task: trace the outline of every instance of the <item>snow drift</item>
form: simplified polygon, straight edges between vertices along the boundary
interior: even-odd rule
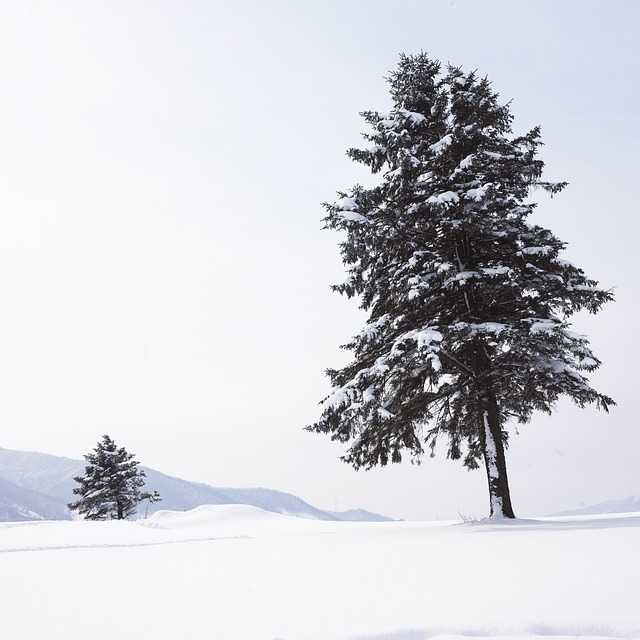
[[[640,591],[639,514],[467,523],[398,522],[364,523],[307,520],[279,515],[244,505],[214,505],[183,512],[162,511],[138,522],[29,522],[0,524],[0,599],[3,603],[2,636],[14,640],[66,639],[71,640],[149,639],[228,640],[414,640],[464,638],[634,638],[640,637],[640,613],[636,602]]]

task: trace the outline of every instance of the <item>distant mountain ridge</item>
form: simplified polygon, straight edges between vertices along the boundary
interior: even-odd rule
[[[0,521],[10,522],[32,520],[68,520],[72,517],[66,507],[67,503],[74,499],[73,488],[78,485],[73,478],[84,473],[85,461],[36,452],[19,451],[0,448]],[[146,485],[150,490],[157,490],[162,498],[160,503],[141,503],[138,516],[144,517],[160,510],[186,511],[205,504],[245,504],[255,506],[271,512],[318,520],[373,521],[391,521],[388,517],[362,510],[354,510],[343,512],[331,512],[318,509],[293,494],[262,488],[216,488],[206,484],[193,482],[166,475],[153,469],[141,466],[147,476]]]
[[[590,506],[577,509],[567,510],[552,514],[555,517],[579,515],[591,515],[608,514],[625,513],[640,512],[640,498],[632,496],[622,500],[613,500],[607,501]]]
[[[50,520],[69,519],[69,515],[64,501],[51,496],[16,485],[0,477],[0,522],[13,522],[27,520]]]

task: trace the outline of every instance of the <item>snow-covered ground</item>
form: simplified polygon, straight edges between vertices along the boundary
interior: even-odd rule
[[[410,640],[466,638],[632,638],[640,638],[640,514],[468,523],[420,522],[354,523],[301,520],[242,505],[204,506],[189,512],[161,512],[139,522],[56,522],[0,523],[0,637],[7,640],[105,639],[238,640]]]

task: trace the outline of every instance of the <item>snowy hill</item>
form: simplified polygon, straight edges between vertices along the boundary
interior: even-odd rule
[[[640,515],[592,516],[467,523],[421,522],[346,522],[309,520],[284,516],[243,505],[211,505],[185,512],[159,511],[145,520],[100,522],[79,521],[0,523],[1,601],[7,604],[2,613],[2,637],[14,640],[146,638],[157,640],[446,640],[542,640],[587,637],[591,640],[620,640],[640,637],[640,555],[637,551]]]
[[[390,522],[395,520],[390,518],[361,509],[353,509],[340,512],[330,511],[329,513],[341,521],[358,522],[375,522],[386,521]]]
[[[632,496],[623,500],[612,500],[603,502],[595,505],[577,509],[566,510],[552,515],[554,516],[566,516],[583,515],[606,514],[629,513],[637,512],[640,513],[640,498]]]
[[[72,477],[83,474],[85,462],[36,452],[17,451],[0,448],[0,521],[10,522],[28,520],[71,519],[65,504],[74,498],[72,491],[76,484]],[[142,503],[140,507],[140,515],[144,517],[161,510],[187,511],[204,504],[246,504],[255,506],[267,511],[318,520],[360,520],[381,521],[389,519],[384,516],[360,510],[351,512],[335,513],[320,510],[291,494],[264,488],[226,488],[222,489],[169,476],[150,468],[140,467],[144,469],[147,477],[146,486],[161,493],[162,501],[154,504]]]
[[[66,504],[63,500],[59,500],[52,496],[18,486],[0,477],[0,522],[14,522],[32,520],[49,519],[56,520],[69,518],[66,508]]]

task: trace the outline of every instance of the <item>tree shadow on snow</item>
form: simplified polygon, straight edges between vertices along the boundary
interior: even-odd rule
[[[620,516],[586,516],[554,517],[535,519],[493,519],[487,518],[474,521],[466,521],[452,526],[474,529],[482,532],[508,529],[522,531],[554,531],[640,527],[640,513],[637,514]]]

